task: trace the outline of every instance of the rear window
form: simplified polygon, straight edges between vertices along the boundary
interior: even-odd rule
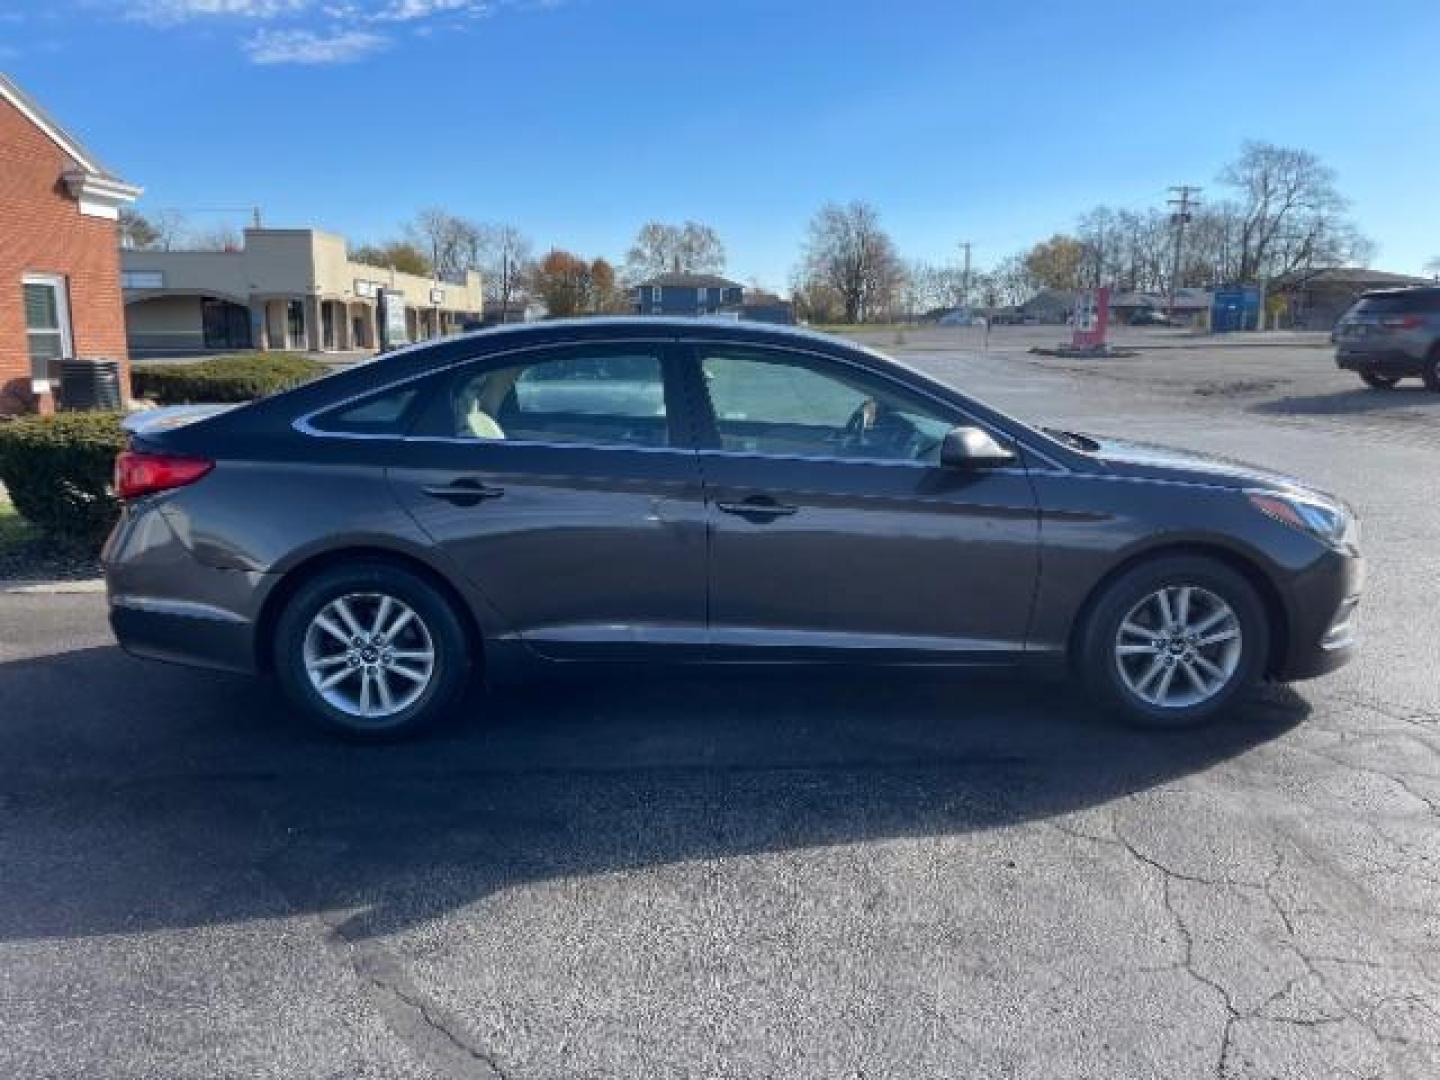
[[[403,388],[384,391],[320,414],[311,420],[311,426],[318,431],[340,433],[387,435],[402,435],[408,429],[413,407],[419,394],[419,389],[415,384]]]
[[[1440,291],[1417,291],[1411,294],[1396,293],[1362,298],[1353,309],[1355,314],[1378,315],[1426,313],[1440,312]]]

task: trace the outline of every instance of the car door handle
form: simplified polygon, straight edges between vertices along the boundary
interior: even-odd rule
[[[741,502],[725,501],[716,503],[717,509],[725,513],[750,518],[769,518],[793,515],[799,511],[797,506],[779,503],[767,497],[752,497]]]
[[[423,486],[422,490],[426,495],[453,503],[458,506],[469,507],[477,505],[484,501],[501,497],[504,493],[504,488],[489,486],[478,480],[461,478],[447,485]]]

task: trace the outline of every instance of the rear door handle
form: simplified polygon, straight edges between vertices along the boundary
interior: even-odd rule
[[[779,503],[765,496],[755,496],[742,501],[725,501],[716,503],[717,509],[725,513],[748,518],[763,519],[797,514],[799,507],[792,505]]]
[[[484,501],[501,497],[504,493],[504,488],[489,486],[478,480],[466,478],[460,478],[447,485],[425,486],[421,489],[426,495],[443,500],[462,507],[469,507],[477,505]]]

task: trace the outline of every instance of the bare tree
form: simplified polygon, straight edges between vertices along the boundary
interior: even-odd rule
[[[652,221],[642,226],[626,257],[625,277],[631,284],[668,272],[701,273],[722,273],[726,263],[726,252],[718,234],[712,227],[695,221],[687,221],[679,226]]]
[[[222,224],[190,233],[186,241],[187,246],[190,250],[219,252],[230,251],[239,251],[243,243],[239,232],[233,225]]]
[[[981,275],[981,293],[990,307],[1019,306],[1035,295],[1039,287],[1028,267],[1024,253],[1018,253],[1003,260],[992,269]]]
[[[413,243],[428,256],[435,278],[454,281],[462,278],[465,270],[471,268],[471,258],[478,248],[477,225],[437,207],[423,209],[406,228],[406,233]]]
[[[128,208],[120,208],[118,222],[121,248],[132,250],[146,250],[158,245],[160,238],[159,230],[143,215]]]
[[[889,308],[903,278],[903,270],[892,241],[880,226],[878,213],[873,206],[857,200],[846,205],[825,204],[810,222],[809,236],[804,255],[802,277],[808,284],[829,287],[839,296],[846,322],[862,322]]]
[[[148,219],[156,234],[152,246],[160,250],[169,251],[181,245],[185,240],[189,232],[188,222],[180,211],[172,209],[163,209],[154,213]]]
[[[512,302],[524,293],[524,284],[533,268],[532,242],[515,226],[497,223],[484,223],[475,228],[470,256],[470,265],[482,273],[486,298],[500,303],[503,310],[508,310]]]
[[[1236,279],[1247,282],[1299,269],[1340,263],[1367,249],[1354,225],[1344,216],[1348,205],[1336,188],[1334,173],[1312,152],[1260,142],[1246,142],[1238,159],[1223,170],[1219,179],[1237,192],[1240,215]]]

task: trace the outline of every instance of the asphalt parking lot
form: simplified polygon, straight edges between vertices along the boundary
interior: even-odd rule
[[[936,677],[619,674],[519,688],[469,702],[472,719],[420,744],[366,750],[329,742],[294,725],[268,686],[132,661],[112,646],[99,596],[0,593],[0,1077],[1037,1077],[1432,1077],[1440,1074],[1440,609],[1439,397],[1419,388],[1369,392],[1309,342],[1218,348],[1169,332],[1132,335],[1143,351],[1126,360],[1052,360],[1026,351],[1059,338],[1056,328],[997,329],[988,341],[971,329],[879,334],[876,343],[1026,418],[1224,453],[1293,472],[1345,497],[1362,513],[1370,567],[1361,658],[1324,681],[1260,690],[1233,721],[1167,738],[1134,733],[1090,714],[1067,687]]]

